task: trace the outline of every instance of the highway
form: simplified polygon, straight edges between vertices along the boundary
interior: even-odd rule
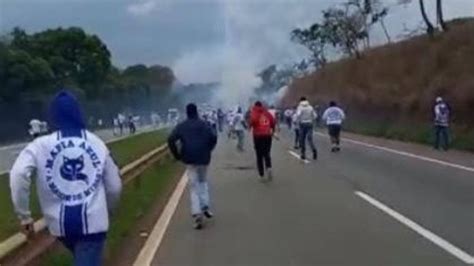
[[[175,266],[188,265],[204,266],[239,265],[350,265],[373,266],[388,265],[474,265],[474,158],[472,154],[460,152],[438,153],[427,147],[348,134],[340,154],[331,153],[328,139],[322,133],[315,134],[320,156],[318,161],[302,162],[291,149],[291,136],[284,130],[279,141],[274,142],[273,153],[275,181],[267,184],[259,182],[256,172],[253,151],[248,139],[245,153],[237,153],[234,142],[222,137],[214,154],[210,174],[212,204],[216,217],[207,223],[205,230],[197,231],[192,229],[189,211],[189,198],[187,190],[180,199],[162,238],[158,239],[157,251],[152,253],[151,265]]]

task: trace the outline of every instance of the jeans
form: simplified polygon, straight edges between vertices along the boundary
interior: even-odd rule
[[[98,233],[84,236],[76,237],[62,237],[58,239],[66,246],[66,248],[72,252],[74,258],[73,263],[74,266],[98,266],[102,265],[102,253],[104,246],[106,237],[106,233]]]
[[[299,149],[300,143],[300,129],[297,127],[295,127],[294,130],[295,136],[294,141],[294,145],[295,149]]]
[[[264,170],[272,167],[271,155],[272,137],[273,136],[254,136],[254,146],[256,153],[257,166],[259,175],[262,177],[264,176]]]
[[[237,137],[237,150],[240,151],[244,151],[244,131],[242,130],[236,130],[235,133]]]
[[[192,216],[201,215],[203,211],[209,209],[209,205],[210,201],[208,185],[207,179],[207,175],[208,165],[187,165],[187,175],[189,180],[190,188],[191,212]]]
[[[313,124],[311,123],[301,123],[300,126],[300,143],[301,155],[304,159],[306,156],[306,140],[308,141],[311,149],[312,149],[314,155],[315,153],[316,155],[317,151],[315,145],[313,141]]]
[[[449,129],[447,128],[449,127],[436,125],[435,128],[435,143],[434,148],[437,149],[442,148],[446,151],[449,147]]]

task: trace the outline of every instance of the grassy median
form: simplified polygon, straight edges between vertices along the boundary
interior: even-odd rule
[[[108,144],[113,157],[120,166],[123,166],[137,159],[146,153],[158,147],[164,143],[166,138],[166,130],[160,130],[140,134],[114,142]],[[0,175],[0,211],[1,215],[0,220],[0,241],[4,240],[19,230],[18,221],[13,211],[13,207],[11,202],[8,175]],[[33,189],[31,199],[31,205],[33,216],[38,219],[41,215],[36,195]]]
[[[112,218],[111,225],[108,235],[105,251],[106,257],[110,258],[116,254],[121,246],[129,235],[137,222],[151,209],[159,196],[164,192],[178,172],[182,169],[181,165],[174,161],[168,159],[159,164],[155,164],[138,177],[141,181],[140,186],[135,186],[132,182],[124,186],[121,200],[116,212]],[[50,265],[61,266],[72,265],[72,255],[64,248],[58,248],[45,255],[40,261],[40,265]]]

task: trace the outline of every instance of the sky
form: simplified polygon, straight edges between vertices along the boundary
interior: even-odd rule
[[[240,79],[249,79],[251,84],[259,82],[251,78],[256,71],[272,63],[284,64],[298,61],[308,54],[304,48],[290,41],[289,32],[296,27],[306,27],[320,19],[322,10],[337,4],[342,0],[0,0],[0,33],[4,34],[14,27],[19,26],[31,32],[57,27],[80,26],[90,33],[96,34],[105,42],[112,53],[113,63],[121,67],[137,63],[169,65],[174,69],[179,79],[185,82],[200,82],[215,81],[217,76],[232,83]],[[381,0],[392,9],[385,21],[391,36],[395,39],[407,29],[414,29],[420,26],[421,18],[417,2],[403,6],[394,6],[395,0]],[[474,0],[444,0],[445,18],[474,16]],[[375,44],[382,44],[385,40],[380,28],[376,25],[372,34]],[[435,21],[434,0],[425,0],[430,17]],[[239,73],[230,78],[225,72]]]

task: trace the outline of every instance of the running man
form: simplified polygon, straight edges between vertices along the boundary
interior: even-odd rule
[[[299,146],[301,153],[301,159],[306,161],[306,142],[307,140],[313,153],[313,159],[317,161],[317,156],[318,156],[316,147],[313,141],[313,131],[315,120],[317,119],[317,115],[313,108],[305,97],[302,97],[296,111],[296,118],[299,124],[300,132],[299,130],[300,138],[300,146]]]
[[[234,117],[233,128],[235,134],[237,138],[237,149],[240,153],[244,151],[244,137],[246,126],[242,109],[241,107],[238,107],[237,111]]]
[[[297,111],[293,111],[293,114],[291,118],[292,127],[294,132],[294,149],[298,150],[300,146],[300,128],[298,120],[298,116],[296,112]]]
[[[168,145],[174,157],[186,164],[186,172],[189,179],[191,206],[191,213],[194,220],[194,228],[198,230],[202,229],[204,224],[203,216],[209,219],[213,217],[210,207],[210,199],[207,178],[208,166],[211,160],[211,154],[217,143],[217,135],[206,122],[199,118],[197,107],[195,104],[191,103],[186,106],[187,120],[177,125],[168,138]]]
[[[331,101],[329,104],[329,108],[325,110],[322,119],[325,121],[328,128],[328,132],[331,140],[332,146],[331,151],[336,152],[340,151],[340,135],[342,122],[345,120],[345,114],[343,110],[339,107],[335,101]]]
[[[21,223],[23,233],[30,237],[35,234],[29,203],[32,179],[36,182],[36,189],[40,204],[49,232],[60,240],[73,255],[74,259],[74,265],[101,266],[102,254],[109,225],[109,215],[118,202],[122,186],[118,168],[111,157],[107,147],[100,138],[85,129],[85,123],[77,100],[68,91],[61,91],[53,100],[50,109],[51,117],[56,131],[49,135],[37,138],[32,142],[20,153],[13,166],[10,173],[10,180],[11,196],[15,211]]]
[[[254,141],[254,146],[256,154],[258,173],[262,181],[264,181],[265,170],[266,168],[267,177],[268,181],[271,181],[273,177],[272,173],[272,169],[271,150],[273,134],[275,133],[275,119],[266,108],[264,108],[261,102],[257,101],[252,109],[250,117],[250,127],[248,127],[252,130]]]
[[[36,119],[32,119],[29,123],[29,133],[31,137],[33,140],[40,136],[42,133],[42,129],[41,127],[42,123],[40,120]]]

